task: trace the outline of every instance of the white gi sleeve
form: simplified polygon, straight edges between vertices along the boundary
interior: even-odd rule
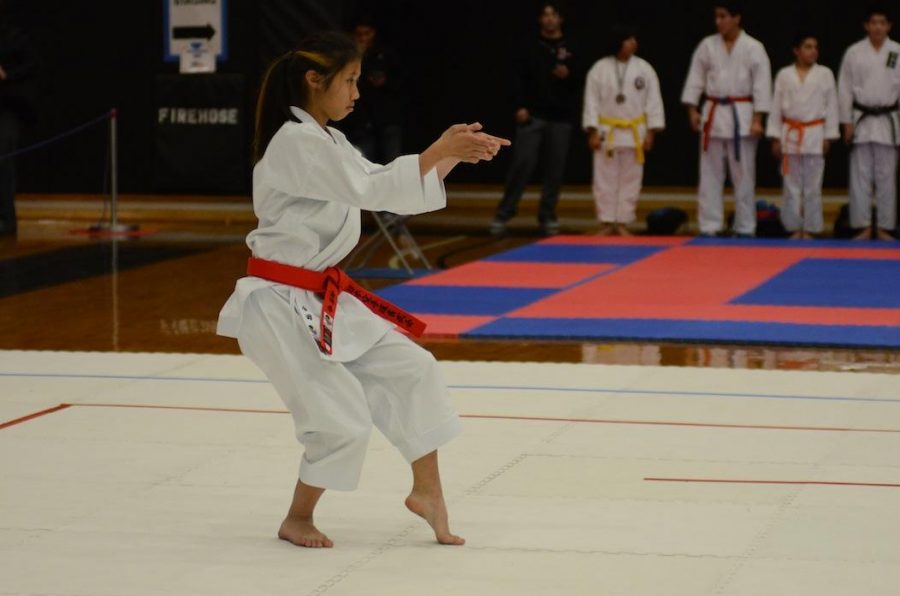
[[[663,130],[665,127],[665,113],[658,76],[655,70],[647,63],[647,83],[648,87],[646,96],[647,100],[645,108],[645,112],[647,115],[647,127],[652,130]]]
[[[753,106],[754,112],[761,113],[769,112],[771,104],[772,84],[771,65],[767,53],[761,43],[756,45],[752,58],[751,69],[751,74],[753,81]]]
[[[337,202],[372,211],[388,211],[399,214],[416,214],[437,210],[446,206],[446,195],[444,187],[435,169],[422,176],[419,167],[419,156],[415,154],[402,156],[383,166],[360,160],[351,148],[320,135],[303,129],[304,125],[286,125],[272,138],[263,158],[257,165],[264,183],[287,194],[317,200]]]
[[[582,127],[586,130],[589,128],[599,129],[600,104],[601,84],[600,86],[601,70],[601,61],[597,61],[593,66],[588,73],[585,84],[583,113],[582,114]]]
[[[782,135],[783,124],[782,107],[782,96],[784,92],[783,88],[785,83],[785,71],[783,70],[778,73],[775,80],[771,108],[768,117],[766,133],[767,137],[780,140]]]
[[[840,68],[838,80],[838,110],[840,123],[853,123],[853,83],[851,74],[853,57],[851,52],[852,47],[845,52]]]
[[[839,120],[839,104],[834,76],[830,69],[826,69],[826,73],[825,78],[827,87],[825,97],[825,139],[840,139]]]
[[[707,46],[705,41],[699,44],[692,57],[687,78],[686,79],[681,98],[683,104],[698,106],[701,96],[705,90],[706,82],[706,78],[709,62]]]

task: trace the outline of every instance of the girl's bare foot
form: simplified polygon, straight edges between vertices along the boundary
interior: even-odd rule
[[[879,228],[877,232],[877,239],[884,241],[893,241],[897,239],[887,230]]]
[[[324,488],[307,485],[298,479],[289,511],[278,532],[278,537],[295,545],[312,548],[331,548],[334,543],[316,528],[313,523],[313,513],[317,503],[324,492]]]
[[[853,237],[853,240],[870,240],[872,237],[872,231],[871,227],[867,227],[860,231],[857,235]]]
[[[307,519],[292,517],[287,517],[283,522],[278,533],[278,538],[299,546],[313,548],[329,548],[333,547],[333,542],[324,534],[317,529],[314,525],[311,518]]]
[[[608,236],[614,234],[614,228],[610,223],[603,222],[597,231],[595,235],[600,236]]]
[[[443,497],[439,494],[418,493],[414,490],[406,499],[405,504],[409,510],[423,518],[433,529],[438,543],[446,545],[465,545],[465,539],[450,533],[447,510]]]
[[[624,224],[618,224],[616,227],[616,231],[619,235],[624,237],[631,236],[632,236],[632,234]]]

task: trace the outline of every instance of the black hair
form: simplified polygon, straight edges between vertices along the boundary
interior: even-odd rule
[[[615,55],[619,53],[625,41],[632,37],[637,37],[638,33],[638,27],[626,24],[621,23],[611,26],[608,41],[608,54]]]
[[[369,27],[376,31],[379,29],[376,19],[370,14],[366,13],[357,15],[349,21],[349,25],[348,30],[352,32],[359,27]]]
[[[739,0],[717,0],[713,2],[713,9],[721,8],[727,11],[732,16],[743,16],[744,10],[744,3]]]
[[[561,16],[563,16],[564,12],[563,8],[560,2],[556,1],[542,1],[537,4],[537,14],[539,15],[543,14],[544,10],[548,7],[552,9]]]
[[[253,156],[254,164],[260,160],[273,136],[286,121],[296,119],[290,110],[290,106],[305,107],[308,101],[308,89],[305,76],[310,69],[323,76],[326,88],[330,86],[337,74],[348,64],[362,58],[354,41],[344,33],[334,32],[324,32],[306,38],[294,49],[279,57],[270,64],[263,78],[257,104]]]
[[[807,39],[815,39],[818,43],[819,39],[818,37],[814,32],[804,30],[796,32],[792,38],[792,48],[796,49],[801,47]]]
[[[864,22],[868,22],[873,16],[884,16],[889,23],[893,21],[891,12],[886,3],[880,2],[873,2],[866,7]]]

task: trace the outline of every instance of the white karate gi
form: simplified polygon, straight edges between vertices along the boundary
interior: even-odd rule
[[[638,142],[642,145],[648,129],[663,129],[665,125],[664,111],[657,74],[648,62],[636,56],[631,57],[627,63],[621,63],[612,55],[596,62],[587,75],[582,119],[583,129],[596,128],[603,140],[600,150],[594,152],[593,190],[599,220],[603,222],[628,224],[635,220],[636,206],[642,186],[643,164],[638,160],[633,129],[600,122],[601,118],[634,122],[644,116],[645,121],[638,124]],[[614,100],[620,91],[618,79],[623,76],[621,92],[626,99],[621,105]]]
[[[755,203],[755,163],[757,139],[750,136],[753,113],[768,113],[771,99],[771,69],[768,57],[763,46],[759,41],[742,31],[735,41],[730,54],[721,35],[714,35],[704,38],[694,52],[682,95],[682,103],[697,106],[703,93],[708,97],[752,97],[752,102],[737,102],[731,105],[720,105],[716,108],[707,151],[702,148],[703,138],[701,134],[700,179],[698,198],[699,223],[701,234],[715,234],[724,228],[723,197],[726,158],[735,192],[736,210],[734,228],[737,233],[751,235],[755,233],[756,222]],[[735,144],[734,111],[738,117],[738,131],[741,159],[737,159]],[[712,102],[706,101],[702,113],[702,123],[706,124],[712,110]]]
[[[824,226],[822,208],[822,185],[824,166],[823,144],[826,139],[833,140],[839,138],[837,90],[833,73],[826,67],[816,64],[811,67],[805,79],[801,80],[795,64],[782,68],[776,76],[772,103],[767,126],[767,136],[780,141],[784,155],[783,189],[782,222],[786,229],[792,232],[802,229],[807,232],[820,233]],[[821,120],[825,122],[799,127],[799,123],[810,123]]]
[[[850,46],[844,55],[838,79],[840,123],[857,124],[850,156],[850,225],[856,229],[870,226],[873,191],[878,213],[878,228],[889,230],[896,226],[896,187],[897,145],[900,140],[900,125],[896,109],[889,115],[869,116],[860,120],[862,112],[854,107],[854,102],[867,107],[893,107],[900,98],[900,44],[888,38],[877,52],[868,37]]]
[[[379,428],[410,463],[459,435],[461,425],[452,407],[442,375],[433,356],[401,334],[348,293],[341,293],[335,317],[332,356],[320,352],[317,342],[322,301],[315,293],[253,277],[238,279],[235,291],[219,313],[218,334],[237,338],[242,352],[263,370],[294,417],[297,438],[305,447],[299,478],[307,484],[330,489],[351,490],[357,486],[372,424]],[[421,213],[443,208],[447,202],[443,185],[434,169],[422,178],[417,155],[402,156],[384,167],[366,161],[337,129],[323,130],[306,111],[291,108],[302,123],[286,122],[275,134],[253,172],[253,202],[259,225],[246,239],[254,257],[319,271],[334,265],[348,255],[360,238],[360,208],[404,214]]]

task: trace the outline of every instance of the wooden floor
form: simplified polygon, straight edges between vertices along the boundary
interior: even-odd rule
[[[242,240],[255,223],[243,202],[224,202],[244,210],[222,210],[219,203],[207,199],[208,208],[174,214],[162,207],[154,211],[123,211],[125,220],[139,221],[144,237],[131,240],[96,239],[83,234],[91,220],[101,214],[99,203],[87,211],[54,201],[23,201],[19,238],[0,238],[0,349],[115,351],[119,352],[238,353],[235,341],[214,335],[218,311],[243,272],[248,251]],[[439,339],[422,342],[442,360],[573,362],[778,369],[837,370],[900,373],[900,355],[890,351],[681,344],[497,341]],[[485,233],[491,213],[484,202],[456,204],[440,216],[414,218],[410,225],[432,263],[451,267],[535,240],[533,205],[526,204],[509,237],[496,240]],[[582,203],[561,205],[561,220],[570,233],[590,233],[595,225],[590,208]],[[382,249],[369,265],[387,267],[393,252]],[[370,288],[394,282],[368,280]]]

